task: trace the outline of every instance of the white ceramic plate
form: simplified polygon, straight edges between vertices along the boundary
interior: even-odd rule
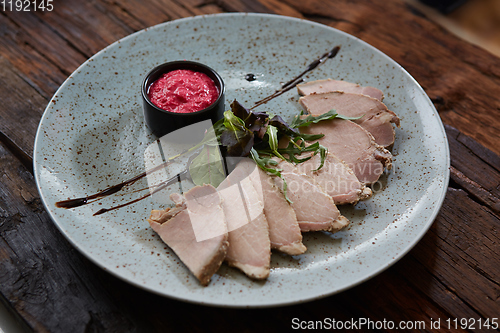
[[[393,264],[411,249],[430,227],[444,199],[449,177],[449,151],[445,133],[438,114],[426,94],[413,78],[393,60],[364,42],[338,30],[308,21],[279,16],[256,14],[223,14],[182,19],[155,26],[131,35],[102,50],[77,69],[57,91],[44,113],[37,133],[34,152],[34,168],[40,195],[55,224],[77,249],[107,271],[135,285],[165,296],[203,304],[242,307],[271,306],[296,303],[331,295],[367,280]],[[340,207],[341,211],[352,223],[348,229],[335,234],[311,233],[304,236],[307,253],[294,257],[273,253],[270,278],[263,282],[252,281],[237,270],[223,265],[208,287],[202,287],[150,228],[146,220],[151,209],[166,207],[170,202],[159,203],[152,199],[96,217],[91,213],[131,196],[110,197],[95,204],[69,210],[55,208],[55,202],[96,192],[142,172],[145,167],[144,156],[155,139],[144,124],[140,96],[140,81],[151,68],[166,61],[186,59],[205,63],[220,73],[226,84],[226,104],[235,99],[248,106],[277,89],[280,85],[299,73],[312,61],[336,45],[341,45],[340,53],[306,76],[306,80],[333,78],[377,87],[385,92],[385,103],[400,116],[402,126],[396,130],[393,169],[382,179],[386,188],[355,207]],[[300,110],[297,92],[293,90],[259,108],[289,119]],[[258,79],[249,83],[244,76],[250,72]],[[148,186],[144,179],[137,188]]]

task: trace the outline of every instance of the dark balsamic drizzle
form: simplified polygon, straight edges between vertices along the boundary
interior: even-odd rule
[[[295,86],[303,81],[302,77],[307,73],[311,71],[317,67],[328,59],[335,57],[340,49],[340,46],[335,46],[333,49],[325,53],[320,57],[308,65],[306,69],[301,73],[289,81],[282,85],[280,89],[275,91],[274,93],[262,99],[254,104],[255,105],[249,109],[253,109],[259,106],[268,102],[269,101],[294,88]]]
[[[175,183],[180,182],[184,179],[188,178],[189,176],[188,170],[184,170],[168,180],[154,186],[156,188],[152,191],[151,191],[144,195],[138,198],[122,204],[109,208],[105,208],[101,209],[93,214],[93,216],[100,215],[109,211],[115,210],[126,206],[142,200],[154,194]]]
[[[186,151],[149,170],[146,171],[130,179],[109,187],[97,193],[85,197],[65,200],[54,203],[56,207],[68,209],[77,207],[92,203],[107,196],[117,193],[125,187],[134,183],[140,179],[171,164],[175,158],[187,152]],[[340,49],[340,46],[335,46],[333,49],[325,53],[320,57],[308,65],[304,71],[283,85],[279,90],[255,103],[252,109],[273,99],[290,90],[303,81],[302,76],[311,71],[317,67],[328,59],[335,57]],[[138,198],[116,206],[101,209],[93,214],[95,216],[130,205],[146,198],[160,191],[176,182],[189,178],[189,172],[186,170],[163,182],[153,186],[155,189]],[[256,80],[256,76],[250,73],[245,76],[246,81],[252,81]]]
[[[99,192],[85,197],[66,200],[60,201],[55,203],[56,207],[61,208],[75,208],[87,204],[91,203],[101,198],[114,194],[119,191],[124,187],[128,185],[132,184],[151,173],[152,173],[165,167],[172,163],[172,161],[167,161],[130,179],[118,184],[112,186]]]
[[[116,193],[123,189],[125,186],[130,185],[148,175],[164,168],[171,164],[175,158],[183,155],[190,150],[187,150],[170,159],[165,162],[144,172],[121,183],[109,187],[99,192],[85,197],[65,200],[54,203],[57,208],[64,208],[68,209],[77,207],[92,203],[105,197]],[[190,176],[187,169],[168,180],[159,184],[151,186],[151,188],[156,187],[156,189],[140,198],[119,206],[119,208],[141,200],[157,192],[166,187],[171,185],[178,180],[185,179]],[[102,209],[93,215],[99,215],[107,211],[117,209],[113,207],[110,209]],[[141,189],[133,192],[138,192],[145,189]],[[191,158],[193,158],[194,154]]]

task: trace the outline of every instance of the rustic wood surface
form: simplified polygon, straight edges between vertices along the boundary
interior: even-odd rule
[[[314,321],[329,318],[340,320],[360,319],[403,321],[424,321],[429,332],[431,321],[460,318],[491,319],[500,317],[500,98],[500,59],[452,35],[400,0],[331,0],[156,0],[90,1],[66,0],[55,2],[52,12],[0,11],[0,294],[28,329],[40,332],[165,332],[282,331],[291,329],[292,317]],[[451,181],[443,207],[430,230],[408,255],[380,275],[352,289],[324,299],[299,305],[266,309],[222,309],[189,304],[160,297],[131,286],[100,269],[77,252],[59,232],[44,209],[37,192],[32,172],[32,155],[36,128],[45,107],[60,84],[84,61],[109,44],[136,31],[155,24],[183,17],[223,12],[264,12],[304,18],[337,28],[360,38],[381,50],[400,64],[421,84],[434,103],[446,127],[451,153]],[[473,331],[460,328],[455,331]]]

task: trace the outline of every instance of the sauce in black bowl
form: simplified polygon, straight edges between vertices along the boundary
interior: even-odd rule
[[[213,123],[222,118],[225,110],[225,88],[223,80],[217,72],[211,68],[203,64],[196,62],[182,60],[184,61],[176,61],[165,63],[156,67],[148,73],[142,83],[141,91],[145,121],[147,125],[155,135],[159,137],[186,126],[210,119]],[[218,91],[218,97],[212,104],[202,110],[191,112],[183,112],[185,113],[167,111],[156,105],[152,102],[149,93],[151,86],[165,74],[177,70],[188,70],[197,73],[202,73],[212,80]],[[186,98],[190,98],[188,93]]]

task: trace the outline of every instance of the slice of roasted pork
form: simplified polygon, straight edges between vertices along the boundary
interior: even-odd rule
[[[338,91],[367,95],[380,101],[382,101],[384,96],[382,91],[376,88],[367,86],[368,87],[364,87],[357,84],[339,80],[326,79],[324,80],[318,80],[300,84],[297,85],[298,93],[303,96],[307,95]]]
[[[347,226],[350,222],[343,216],[342,216],[333,201],[332,197],[325,193],[312,178],[298,171],[294,165],[286,161],[281,161],[278,165],[278,169],[282,169],[281,173],[286,183],[286,194],[292,203],[291,205],[295,212],[301,231],[323,231],[336,232]],[[274,176],[274,181],[283,192],[285,191],[283,179]]]
[[[315,154],[309,153],[310,159],[296,166],[298,171],[313,178],[318,185],[324,190],[326,194],[330,195],[336,205],[343,204],[356,204],[358,201],[367,199],[371,197],[372,193],[371,189],[362,184],[348,165],[329,151],[325,158],[323,166],[318,171],[318,167],[322,164],[320,154]],[[300,156],[302,159],[308,156]]]
[[[328,151],[346,163],[351,168],[358,179],[363,185],[371,184],[377,181],[385,168],[390,169],[392,166],[392,155],[388,150],[375,143],[372,135],[359,125],[349,120],[337,119],[327,120],[305,127],[300,128],[304,133],[311,134],[324,134],[324,136],[318,140],[320,144],[326,147]]]
[[[270,272],[270,263],[271,247],[268,222],[264,213],[264,204],[259,194],[252,183],[252,180],[247,171],[246,163],[251,163],[251,159],[243,159],[236,167],[218,187],[219,193],[223,200],[223,208],[228,225],[229,235],[229,246],[225,260],[231,266],[238,268],[251,278],[258,279],[264,279],[268,277]]]
[[[272,177],[260,168],[250,159],[251,163],[245,164],[248,169],[252,183],[261,197],[261,199],[264,204],[264,211],[269,227],[269,235],[272,248],[290,255],[298,255],[304,253],[307,249],[302,242],[302,236],[295,212],[280,190],[276,186]]]
[[[173,251],[199,281],[203,285],[207,285],[214,273],[218,270],[226,255],[229,244],[225,217],[223,212],[221,199],[215,188],[211,185],[195,186],[183,196],[176,194],[172,195],[172,199],[177,202],[177,208],[162,210],[153,210],[148,221],[152,228]]]
[[[390,147],[394,144],[395,134],[393,124],[399,127],[400,121],[397,115],[388,109],[386,105],[378,100],[365,95],[345,92],[327,92],[329,93],[314,94],[308,95],[300,98],[299,101],[306,111],[313,115],[319,115],[327,112],[334,108],[338,114],[350,117],[362,117],[354,121],[372,134],[377,144],[386,148]]]

